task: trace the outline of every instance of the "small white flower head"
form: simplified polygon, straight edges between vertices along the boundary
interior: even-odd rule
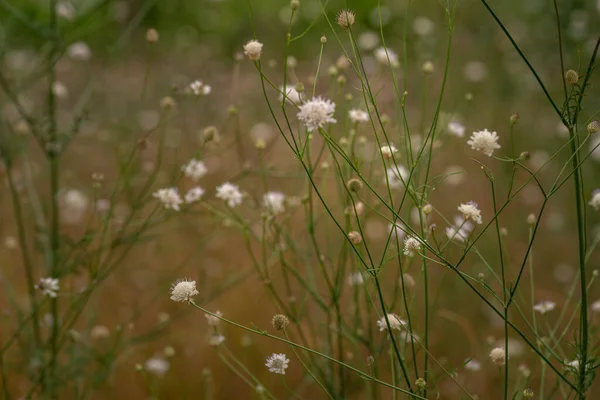
[[[384,179],[384,183],[388,183],[391,189],[400,189],[405,187],[405,184],[409,176],[409,171],[405,167],[401,165],[392,166],[386,170],[387,180]]]
[[[478,361],[474,359],[470,359],[470,360],[466,362],[464,366],[466,370],[474,372],[481,370],[481,363]]]
[[[67,99],[69,96],[69,94],[67,86],[63,83],[59,81],[55,81],[52,85],[52,91],[57,98],[60,99]]]
[[[408,237],[404,239],[404,252],[403,250],[404,255],[408,256],[412,256],[417,252],[421,250],[421,241],[415,237],[413,236],[408,236]]]
[[[359,245],[363,240],[362,235],[357,231],[352,231],[348,233],[348,238],[352,244],[357,245]]]
[[[343,10],[338,13],[337,18],[337,24],[343,28],[345,29],[349,29],[355,22],[355,15],[353,11],[349,10]]]
[[[196,96],[199,96],[203,95],[204,96],[208,95],[212,92],[212,88],[210,85],[204,84],[202,81],[196,80],[192,82],[191,82],[187,88],[186,87],[186,92],[192,94]]]
[[[73,5],[69,2],[64,2],[62,1],[56,4],[56,13],[58,17],[69,21],[75,19],[76,13],[76,11]]]
[[[163,205],[165,209],[172,209],[176,211],[180,211],[180,206],[183,202],[176,188],[163,188],[165,189],[160,189],[153,194],[153,197],[157,198]]]
[[[406,321],[403,320],[399,318],[396,314],[388,313],[387,316],[389,323],[391,329],[400,331],[402,327],[406,325]],[[378,326],[380,331],[384,331],[387,330],[387,325],[385,317],[381,317],[377,322],[377,326]]]
[[[498,143],[499,138],[496,132],[489,132],[486,128],[482,131],[475,131],[467,142],[473,150],[479,151],[490,157],[493,155],[494,151],[501,148],[501,147]]]
[[[377,61],[378,62],[383,65],[390,65],[395,68],[400,66],[398,55],[393,50],[383,47],[379,47],[374,51],[374,55]]]
[[[524,364],[520,364],[517,369],[522,376],[526,378],[527,378],[531,375],[531,371],[528,366]]]
[[[78,61],[88,61],[91,57],[92,53],[88,45],[84,42],[79,41],[74,43],[67,48],[67,53],[71,59]]]
[[[177,302],[182,302],[189,301],[195,296],[199,294],[196,288],[196,282],[191,280],[182,279],[175,282],[172,286],[171,291],[171,295],[170,299]]]
[[[206,175],[208,170],[204,162],[200,161],[196,159],[191,159],[181,168],[185,176],[193,180],[193,181],[197,181]]]
[[[406,228],[401,222],[397,222],[396,221],[395,226],[391,223],[390,222],[388,226],[389,230],[390,231],[394,230],[392,234],[397,236],[398,240],[403,240],[404,236],[405,236]]]
[[[59,281],[58,279],[47,277],[49,278],[41,278],[35,286],[35,288],[41,291],[43,295],[47,296],[51,298],[57,298],[57,292],[60,290]]]
[[[351,109],[348,113],[349,118],[353,123],[368,122],[369,120],[369,115],[366,111],[359,109]]]
[[[360,272],[356,272],[349,275],[346,280],[349,286],[359,286],[364,284],[364,279],[361,273]]]
[[[170,367],[170,363],[162,358],[157,356],[156,356],[147,360],[144,365],[144,369],[148,372],[159,377],[163,377],[168,371]]]
[[[258,61],[260,58],[262,52],[263,44],[255,40],[251,40],[244,45],[244,53],[250,60],[254,61]]]
[[[286,91],[286,102],[292,103],[293,104],[298,105],[302,104],[303,100],[303,94],[296,89],[293,85],[287,85],[285,89]],[[279,100],[283,102],[283,94],[284,88],[282,85],[280,88],[280,93]]]
[[[216,347],[222,344],[225,340],[225,336],[217,334],[213,335],[212,335],[209,340],[209,345],[213,347]]]
[[[533,306],[533,310],[543,315],[555,309],[556,305],[554,302],[550,301],[543,301]]]
[[[489,355],[492,362],[497,365],[500,366],[504,365],[506,362],[506,353],[504,349],[505,348],[497,347],[493,349],[492,349]]]
[[[482,224],[481,212],[478,207],[477,203],[470,201],[471,202],[461,204],[458,208],[458,211],[463,215],[464,219],[468,221],[472,221],[478,224]]]
[[[304,123],[309,133],[322,127],[329,123],[334,123],[338,122],[332,117],[335,111],[336,105],[329,100],[319,96],[306,102],[299,107],[300,110],[297,115],[298,119]]]
[[[383,157],[388,160],[392,158],[394,154],[398,152],[397,148],[391,143],[388,144],[390,145],[386,145],[382,146],[380,150]]]
[[[577,371],[579,370],[580,362],[578,359],[576,359],[569,362],[564,362],[566,363],[566,367],[575,371]]]
[[[473,224],[466,220],[460,216],[456,216],[454,220],[454,225],[446,228],[445,232],[449,240],[455,240],[460,242],[464,242],[468,237],[474,228]]]
[[[590,200],[588,204],[593,207],[595,211],[596,211],[600,210],[600,189],[597,189],[593,191],[591,200]]]
[[[108,338],[110,335],[110,331],[106,326],[102,325],[96,325],[91,329],[90,333],[90,337],[95,340],[98,340]]]
[[[464,137],[466,129],[461,123],[454,121],[452,121],[448,123],[447,128],[448,132],[452,135],[457,137],[460,138]]]
[[[266,192],[263,197],[263,206],[271,213],[275,215],[283,213],[285,210],[285,203],[286,197],[284,193],[278,192]]]
[[[189,204],[199,201],[201,199],[205,192],[201,187],[196,186],[188,190],[184,197],[185,202]]]
[[[243,200],[243,195],[239,189],[237,185],[232,184],[228,182],[226,182],[216,188],[216,197],[222,200],[227,202],[228,206],[232,208],[239,206]]]
[[[284,375],[290,361],[284,353],[278,354],[275,353],[268,357],[265,364],[268,368],[271,373],[280,374]]]
[[[600,312],[600,300],[595,300],[591,305],[591,310],[596,313]]]
[[[220,323],[220,319],[223,315],[220,311],[216,311],[214,314],[216,315],[206,314],[205,313],[205,317],[209,326],[218,326]]]

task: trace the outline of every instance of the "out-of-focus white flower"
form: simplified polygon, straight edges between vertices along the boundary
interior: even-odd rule
[[[91,329],[90,334],[91,338],[96,340],[103,339],[104,339],[110,336],[110,331],[106,326],[102,325],[96,325]]]
[[[359,272],[358,272],[350,274],[347,278],[347,281],[348,285],[353,286],[359,286],[363,284],[364,283],[364,279],[361,273]]]
[[[374,51],[374,55],[377,61],[381,64],[386,65],[390,65],[395,68],[400,65],[398,55],[392,50],[388,48],[383,47],[379,47]]]
[[[267,210],[273,214],[282,214],[285,210],[285,201],[286,197],[284,193],[278,192],[266,192],[263,197],[263,205]]]
[[[171,300],[178,302],[182,302],[189,301],[195,296],[199,294],[196,288],[196,282],[191,280],[183,279],[177,281],[172,285],[171,292]]]
[[[303,98],[303,94],[299,92],[298,91],[293,85],[287,85],[285,89],[286,91],[286,101],[293,104],[298,105],[302,104]],[[280,93],[281,93],[278,100],[283,101],[283,94],[284,88],[282,85],[280,88]]]
[[[79,61],[88,61],[91,57],[92,53],[89,47],[85,42],[80,41],[72,44],[67,48],[67,52],[68,56],[74,60]]]
[[[216,334],[214,335],[212,335],[209,340],[209,345],[213,347],[216,347],[222,344],[225,340],[225,336]]]
[[[398,240],[402,241],[406,233],[406,227],[400,222],[396,222],[394,227],[394,225],[390,223],[388,225],[389,232],[393,230],[392,234],[397,236]]]
[[[170,367],[170,363],[162,358],[157,356],[156,356],[147,360],[144,365],[144,369],[148,372],[154,375],[159,377],[163,377],[168,371]]]
[[[555,309],[556,305],[554,302],[550,301],[543,301],[533,306],[533,310],[543,315]]]
[[[484,63],[479,61],[470,61],[465,65],[463,73],[465,77],[468,81],[475,82],[479,82],[485,79],[487,75],[487,69]]]
[[[322,127],[329,123],[335,123],[337,122],[333,117],[336,105],[330,100],[320,97],[313,98],[300,106],[300,110],[297,115],[298,119],[304,123],[309,133]]]
[[[386,169],[387,182],[384,178],[384,183],[387,183],[391,189],[399,189],[404,187],[409,175],[409,171],[402,165],[394,166]]]
[[[216,315],[206,314],[205,313],[205,317],[207,321],[209,326],[218,326],[220,323],[220,317],[224,316],[223,315],[220,311],[216,311],[214,314]]]
[[[471,202],[460,204],[458,210],[463,216],[465,220],[469,220],[474,222],[478,224],[482,224],[481,212],[478,207],[477,203],[470,201]]]
[[[392,313],[388,313],[387,317],[391,329],[400,331],[402,327],[406,325],[406,321],[400,319],[397,315]],[[376,323],[380,331],[384,331],[387,330],[387,325],[385,317],[381,317]]]
[[[490,157],[493,155],[494,151],[502,147],[497,143],[499,138],[496,132],[491,132],[486,129],[482,131],[475,131],[467,142],[473,150],[479,151]]]
[[[201,178],[205,176],[208,170],[205,163],[196,159],[190,159],[188,163],[182,166],[182,170],[185,176],[193,180],[193,181],[197,181]]]
[[[61,209],[61,218],[65,224],[75,224],[79,223],[87,211],[90,201],[86,195],[81,191],[77,189],[68,189],[63,192],[60,195],[59,201]]]
[[[445,232],[449,240],[456,240],[460,242],[464,242],[468,237],[474,228],[472,223],[457,215],[454,220],[454,225],[446,228]]]
[[[478,361],[474,359],[470,359],[470,360],[466,362],[464,366],[466,370],[474,372],[481,370],[481,363]]]
[[[592,197],[588,204],[593,207],[596,211],[600,210],[600,189],[596,189],[592,194]]]
[[[204,194],[206,192],[200,187],[196,186],[188,190],[184,197],[185,202],[189,204],[193,203],[200,200]]]
[[[364,122],[368,122],[369,120],[369,115],[366,111],[359,109],[351,109],[348,113],[350,121],[354,123]]]
[[[203,83],[203,82],[199,80],[195,80],[189,84],[188,89],[187,87],[188,92],[196,96],[204,95],[205,96],[210,94],[212,90],[211,86]]]
[[[447,128],[449,133],[455,136],[460,138],[464,137],[465,131],[466,130],[464,126],[460,123],[455,121],[451,121],[450,123],[449,121]]]
[[[268,368],[270,372],[278,374],[285,374],[285,370],[288,368],[289,360],[285,354],[281,353],[282,354],[273,354],[269,357],[267,359],[265,364]]]
[[[67,2],[60,2],[56,4],[56,13],[58,17],[70,21],[74,19],[76,15],[76,11],[74,7],[71,3]]]
[[[35,286],[35,288],[41,291],[43,295],[47,296],[51,298],[57,298],[57,293],[60,289],[59,280],[54,278],[49,277],[47,278],[41,278]]]
[[[222,200],[227,202],[228,206],[232,208],[239,206],[243,200],[243,195],[239,189],[237,185],[232,184],[228,182],[226,182],[216,188],[216,197]]]
[[[493,363],[499,366],[501,366],[505,364],[506,360],[506,354],[505,349],[500,347],[495,347],[497,348],[492,349],[489,355]]]
[[[600,300],[595,300],[591,305],[591,310],[594,312],[600,312]]]
[[[433,33],[434,27],[434,23],[428,18],[423,16],[419,16],[414,19],[413,25],[413,29],[416,34],[420,36],[425,36]]]
[[[63,100],[68,98],[69,97],[69,93],[66,85],[63,83],[59,81],[55,81],[52,85],[52,91],[55,96],[59,99]]]
[[[163,205],[165,209],[172,209],[176,211],[180,211],[180,206],[183,202],[176,188],[164,188],[160,189],[153,194],[153,197],[157,198]]]
[[[388,160],[392,158],[394,154],[398,152],[397,148],[391,143],[388,144],[390,145],[386,145],[382,146],[380,150],[383,157]]]

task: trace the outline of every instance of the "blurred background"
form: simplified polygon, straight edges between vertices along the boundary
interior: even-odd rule
[[[232,0],[76,1],[63,2],[59,18],[61,55],[56,61],[59,130],[68,132],[76,116],[79,129],[61,163],[62,196],[72,218],[60,228],[76,262],[66,286],[73,294],[90,283],[85,266],[89,256],[81,247],[90,226],[85,223],[111,196],[111,186],[123,171],[123,158],[132,147],[143,146],[127,176],[127,183],[114,201],[117,224],[127,219],[140,190],[162,157],[153,189],[169,184],[184,162],[201,151],[209,172],[202,185],[213,198],[215,185],[234,180],[253,198],[261,180],[257,166],[268,166],[270,185],[290,195],[303,196],[297,179],[283,173],[298,167],[275,127],[265,103],[255,67],[241,56],[242,46],[255,35],[264,45],[262,59],[266,75],[277,85],[283,84],[285,35],[291,11],[287,0],[248,0]],[[161,226],[135,238],[135,248],[114,250],[123,263],[97,289],[73,330],[75,339],[95,350],[75,354],[65,372],[75,386],[86,386],[85,398],[246,399],[261,397],[228,368],[208,342],[210,335],[204,316],[191,307],[168,300],[170,284],[180,276],[198,281],[198,303],[248,326],[267,327],[277,310],[254,273],[243,233],[233,228],[231,220],[216,213],[190,211],[189,218],[165,217]],[[526,66],[479,0],[458,0],[447,83],[442,105],[443,117],[460,120],[468,132],[488,128],[507,138],[511,114],[520,114],[515,130],[516,154],[526,151],[531,155],[528,165],[536,171],[566,142],[567,133]],[[382,110],[402,125],[389,80],[373,52],[381,46],[380,25],[388,48],[400,54],[399,76],[406,74],[409,122],[417,133],[430,124],[442,81],[448,36],[444,3],[436,0],[411,1],[407,1],[331,0],[324,5],[330,21],[343,7],[354,10],[358,19],[353,29],[369,72],[373,74]],[[45,58],[50,45],[43,35],[49,20],[49,2],[37,0],[0,0],[0,66],[26,108],[36,115],[43,115]],[[444,279],[441,269],[432,273],[436,307],[431,339],[432,353],[450,367],[472,357],[485,364],[490,344],[503,338],[502,321],[476,302],[457,279]],[[535,249],[536,297],[564,304],[577,270],[573,196],[568,184],[547,207],[541,227],[539,247]],[[561,100],[562,88],[553,1],[547,0],[488,0],[555,98]],[[290,44],[290,84],[302,82],[310,86],[316,70],[321,36],[326,36],[318,93],[328,92],[342,71],[332,70],[342,53],[317,0],[302,0],[292,24],[293,35],[306,34]],[[13,210],[7,185],[0,188],[0,281],[3,287],[0,303],[5,310],[1,338],[7,342],[27,307],[27,294]],[[445,180],[429,201],[450,219],[459,202],[473,199],[489,205],[489,187],[464,139],[449,141],[433,164],[437,174],[462,172]],[[19,160],[27,160],[13,172],[27,208],[45,207],[47,172],[41,153],[6,96],[2,96],[2,129],[15,141]],[[565,67],[580,70],[586,66],[600,31],[600,1],[592,0],[559,0]],[[279,399],[292,397],[263,366],[266,356],[287,348],[228,326],[223,328],[229,347]],[[538,212],[542,198],[533,184],[508,206],[502,220],[516,264],[527,247],[527,215]],[[4,355],[8,386],[16,399],[28,393],[30,369],[35,367],[24,340]],[[488,364],[477,372],[458,370],[458,380],[482,399],[501,398],[498,369]],[[39,276],[43,276],[43,256],[36,251],[39,224],[32,212],[26,214],[28,234]],[[600,151],[595,151],[585,168],[587,195],[600,185]],[[213,88],[208,96],[183,100],[178,90],[196,79]],[[569,155],[564,151],[546,166],[539,180],[550,185]],[[587,121],[600,106],[600,97],[592,79],[583,115]],[[134,367],[154,358],[169,361],[164,373],[139,373]],[[204,152],[202,131],[211,126],[217,127],[223,143]],[[515,367],[540,368],[529,350],[514,355]],[[368,398],[356,376],[349,377],[350,399]],[[449,380],[439,383],[443,399],[463,398]],[[177,100],[177,115],[165,118],[163,101],[167,95]],[[360,99],[356,77],[348,70],[345,91]],[[511,169],[500,164],[493,167],[505,186]],[[367,352],[348,355],[362,369]],[[590,212],[589,232],[598,232],[598,217]],[[473,258],[465,268],[477,275],[481,262]],[[160,34],[157,42],[147,42],[147,30],[153,28]],[[434,72],[426,78],[421,68],[426,61],[434,64]],[[600,291],[592,284],[589,302],[600,300]],[[267,142],[267,151],[260,153],[255,145],[258,138]],[[590,258],[590,272],[600,265],[597,253]],[[404,34],[407,42],[407,64],[402,57]],[[493,236],[479,246],[494,249]],[[374,241],[382,222],[371,225]],[[160,127],[164,136],[145,138]],[[298,392],[307,399],[315,389]],[[298,381],[300,369],[288,373]],[[99,186],[92,175],[104,175]],[[588,146],[597,146],[600,136],[596,136]],[[336,26],[341,42],[349,45]],[[303,233],[300,224],[290,231]],[[433,221],[443,228],[444,220]]]

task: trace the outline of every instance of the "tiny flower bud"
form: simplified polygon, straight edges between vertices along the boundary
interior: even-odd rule
[[[300,1],[298,0],[291,0],[290,3],[290,8],[293,10],[297,10],[300,6]]]
[[[168,110],[172,109],[176,106],[176,102],[172,97],[168,96],[164,97],[163,97],[160,102],[160,107],[163,109]]]
[[[362,241],[362,237],[359,232],[355,231],[352,231],[348,233],[348,239],[353,243],[351,244],[357,245],[361,243]]]
[[[343,86],[346,82],[346,77],[343,75],[339,75],[337,79],[337,83],[341,86]]]
[[[527,388],[523,390],[523,396],[525,399],[529,399],[534,397],[534,392],[532,388]]]
[[[363,185],[362,181],[356,178],[353,178],[349,180],[347,184],[348,190],[352,192],[356,192],[360,191],[363,187]]]
[[[341,11],[340,11],[337,17],[337,24],[343,28],[344,29],[349,29],[355,22],[355,15],[352,11],[348,10],[343,10]]]
[[[426,61],[422,66],[422,70],[425,74],[429,74],[433,73],[435,68],[433,63],[430,61]]]
[[[153,28],[151,28],[147,30],[146,35],[146,40],[150,43],[154,43],[158,41],[159,39],[159,34],[157,30]]]
[[[279,331],[284,330],[285,330],[289,323],[289,321],[288,317],[282,314],[277,314],[279,315],[275,315],[272,319],[272,324],[275,329]]]
[[[206,128],[205,128],[202,134],[205,143],[211,142],[215,142],[216,143],[220,141],[220,136],[218,130],[215,126],[210,126]]]
[[[232,105],[228,107],[228,113],[231,115],[237,115],[238,113],[238,108],[233,105]]]
[[[330,66],[328,70],[328,74],[331,76],[336,76],[340,73],[339,72],[336,66],[332,66],[334,65]]]
[[[513,113],[515,114],[511,115],[510,120],[511,124],[515,124],[519,121],[520,117],[518,113]]]
[[[323,44],[323,45],[327,43],[327,38],[326,36],[322,36],[320,40],[321,44]]]
[[[349,102],[353,100],[353,95],[351,93],[347,93],[345,97],[345,99]]]
[[[587,129],[588,133],[591,134],[597,133],[600,129],[600,123],[598,120],[594,120],[588,124]]]
[[[431,205],[429,204],[425,204],[422,209],[424,214],[427,215],[431,214],[431,213],[433,209]]]
[[[478,275],[478,279],[481,281],[483,281],[485,277],[484,273],[481,273],[481,271]]]
[[[305,90],[305,88],[302,82],[297,82],[295,86],[296,91],[299,93],[303,93]]]
[[[143,371],[143,367],[140,363],[136,363],[138,364],[135,364],[135,369],[138,373],[139,372]]]
[[[418,378],[415,383],[418,389],[422,390],[426,388],[427,385],[425,380],[422,378]]]
[[[370,355],[366,358],[366,362],[367,366],[370,366],[374,364],[375,360],[373,356],[371,355]]]
[[[529,152],[526,151],[521,153],[520,154],[519,158],[526,161],[530,159],[531,156]]]
[[[536,216],[532,213],[528,215],[527,220],[526,220],[528,225],[535,225],[536,221],[537,221]]]
[[[567,70],[565,74],[565,78],[568,83],[572,85],[576,84],[579,80],[579,76],[577,72],[574,70]]]

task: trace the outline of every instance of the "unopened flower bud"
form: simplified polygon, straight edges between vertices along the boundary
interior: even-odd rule
[[[327,43],[327,38],[326,36],[322,36],[320,40],[321,44],[323,44],[323,45]]]
[[[360,233],[356,231],[352,231],[348,233],[348,239],[353,243],[351,244],[357,245],[361,243],[362,241],[362,237]]]
[[[577,72],[574,70],[571,69],[565,72],[565,78],[567,82],[568,83],[572,85],[576,84],[579,80],[579,76]]]
[[[515,124],[519,121],[520,117],[518,113],[513,113],[515,114],[511,115],[510,120],[511,124]]]
[[[591,134],[597,133],[600,129],[600,123],[598,120],[594,120],[588,124],[587,129],[588,133]]]
[[[431,214],[431,213],[433,210],[432,206],[429,204],[425,204],[422,209],[424,214],[427,215]]]
[[[535,225],[535,224],[537,220],[536,216],[532,213],[528,215],[527,220],[526,220],[528,225]]]
[[[520,154],[519,158],[526,161],[530,159],[531,156],[529,152],[525,151]]]
[[[300,6],[300,1],[298,0],[291,0],[290,3],[290,8],[293,10],[297,10]]]
[[[360,191],[363,187],[363,185],[362,181],[356,178],[353,178],[349,180],[347,184],[348,190],[352,192],[356,192]]]
[[[158,41],[159,39],[159,34],[157,30],[153,28],[151,28],[147,30],[146,35],[146,40],[150,43],[154,43]]]

